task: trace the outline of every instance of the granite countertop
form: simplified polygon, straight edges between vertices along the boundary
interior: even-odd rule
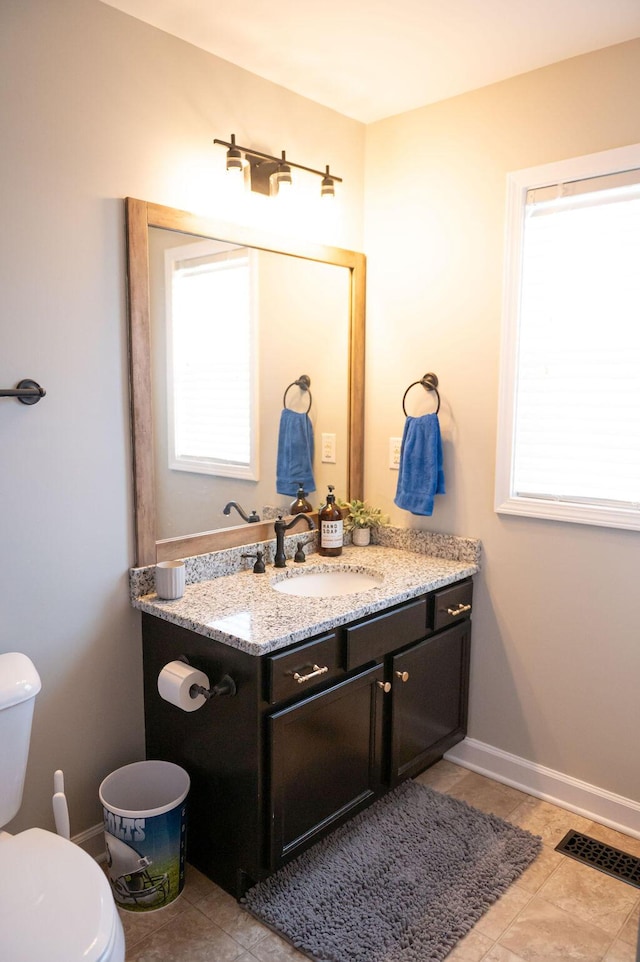
[[[183,597],[173,601],[160,601],[154,592],[132,598],[132,604],[143,611],[253,655],[263,655],[470,576],[480,570],[477,563],[437,557],[400,548],[371,545],[363,548],[346,546],[339,558],[326,558],[314,553],[302,565],[288,561],[286,569],[277,569],[268,564],[265,574],[255,574],[249,569],[187,585]],[[299,577],[308,572],[333,569],[345,566],[376,575],[382,582],[366,590],[340,596],[315,598],[292,596],[273,589],[273,582],[286,578]]]

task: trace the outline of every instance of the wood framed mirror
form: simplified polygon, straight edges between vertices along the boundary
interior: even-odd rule
[[[169,537],[159,518],[158,505],[167,496],[158,492],[158,436],[164,429],[154,403],[154,366],[153,343],[154,305],[151,256],[154,246],[171,246],[209,239],[228,247],[247,249],[265,255],[284,255],[286,266],[313,264],[339,268],[340,310],[328,307],[321,326],[311,319],[306,327],[299,306],[294,330],[290,323],[284,338],[282,331],[267,344],[271,357],[288,360],[291,382],[307,371],[300,365],[300,356],[311,360],[320,352],[329,351],[333,332],[336,346],[333,359],[336,375],[327,386],[315,383],[314,404],[333,394],[333,402],[343,413],[343,455],[338,493],[347,500],[363,496],[365,299],[365,258],[363,253],[327,246],[285,241],[245,227],[222,224],[206,217],[127,197],[126,214],[130,334],[131,398],[137,566],[268,540],[273,537],[273,521],[215,528],[215,513],[220,514],[220,504],[211,504],[210,524],[178,520],[187,530],[170,531]],[[272,385],[272,393],[281,399],[286,384],[278,380],[267,363],[261,380]],[[301,296],[296,281],[288,288],[280,283],[281,293]],[[290,347],[295,340],[303,346],[299,358]],[[154,242],[158,232],[168,232],[159,245]],[[317,298],[303,294],[310,309]],[[324,275],[312,283],[325,285]],[[245,497],[241,492],[237,498],[241,503]],[[316,458],[321,445],[316,441]],[[247,500],[249,510],[255,506]]]

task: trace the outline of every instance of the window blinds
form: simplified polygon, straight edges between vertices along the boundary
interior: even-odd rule
[[[517,362],[512,489],[515,496],[555,501],[582,502],[640,509],[640,169],[528,190],[525,211]]]
[[[253,396],[253,341],[249,258],[246,250],[235,250],[174,261],[172,275],[170,352],[169,357],[169,391],[173,409],[173,453],[171,467],[239,476],[252,465],[255,432],[252,424]]]

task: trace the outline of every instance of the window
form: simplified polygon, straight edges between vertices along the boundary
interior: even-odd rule
[[[506,270],[495,505],[498,512],[626,528],[640,529],[640,144],[508,175]]]
[[[168,430],[169,467],[178,470],[253,480],[258,480],[257,423],[256,413],[257,375],[255,264],[253,253],[245,248],[222,249],[218,241],[206,241],[168,250],[165,259],[167,338]]]

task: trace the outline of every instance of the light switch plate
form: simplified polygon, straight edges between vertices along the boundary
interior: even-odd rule
[[[389,440],[389,468],[395,470],[399,470],[401,446],[402,439],[391,437]]]
[[[322,452],[321,461],[324,463],[336,463],[336,433],[322,433]]]

